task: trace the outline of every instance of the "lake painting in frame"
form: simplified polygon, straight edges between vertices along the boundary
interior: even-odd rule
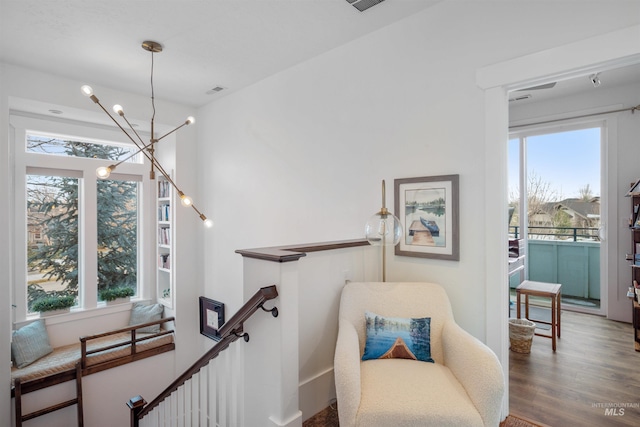
[[[400,220],[403,230],[403,235],[395,250],[396,255],[455,260],[459,260],[458,237],[458,175],[441,176],[399,179],[395,179],[395,212]]]

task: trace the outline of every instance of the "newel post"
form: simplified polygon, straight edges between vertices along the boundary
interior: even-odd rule
[[[270,318],[266,322],[264,317],[258,316],[248,320],[245,325],[252,339],[243,346],[244,352],[244,423],[248,426],[287,427],[302,427],[302,413],[299,407],[298,282],[298,259],[282,262],[252,258],[243,254],[244,274],[244,299],[265,284],[275,283],[278,290],[278,298],[272,301],[272,305],[277,305],[279,314],[277,318]]]
[[[139,421],[138,417],[140,413],[144,408],[144,406],[147,402],[142,398],[143,397],[139,395],[129,399],[127,405],[130,409],[131,418],[130,419],[130,427],[139,427]]]

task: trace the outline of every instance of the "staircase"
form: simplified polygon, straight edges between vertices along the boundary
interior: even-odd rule
[[[131,427],[182,426],[243,426],[244,407],[240,392],[243,382],[242,356],[237,346],[229,346],[235,341],[241,338],[247,343],[251,337],[243,330],[244,323],[259,309],[271,313],[274,318],[278,316],[277,308],[265,309],[264,303],[279,296],[275,286],[268,286],[261,289],[242,306],[238,312],[219,329],[221,339],[208,351],[153,400],[148,403],[142,396],[132,397],[127,403],[131,413]]]

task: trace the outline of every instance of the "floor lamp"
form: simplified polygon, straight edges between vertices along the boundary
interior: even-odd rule
[[[372,216],[367,222],[365,226],[365,235],[370,244],[376,246],[381,246],[382,256],[382,281],[386,282],[386,246],[395,246],[400,240],[402,233],[402,227],[398,218],[386,209],[386,198],[385,181],[382,179],[382,206],[381,210]]]

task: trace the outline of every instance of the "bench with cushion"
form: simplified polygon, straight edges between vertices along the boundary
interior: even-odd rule
[[[174,321],[174,317],[162,318],[162,306],[134,304],[131,315],[129,326],[103,333],[81,337],[77,343],[55,348],[50,347],[44,320],[40,319],[14,332],[12,344],[12,355],[14,362],[11,372],[11,389],[12,397],[16,397],[16,424],[19,425],[22,420],[30,419],[29,414],[22,416],[21,411],[21,396],[25,394],[61,383],[77,379],[78,375],[84,376],[176,349],[173,330],[164,328],[168,322]]]

